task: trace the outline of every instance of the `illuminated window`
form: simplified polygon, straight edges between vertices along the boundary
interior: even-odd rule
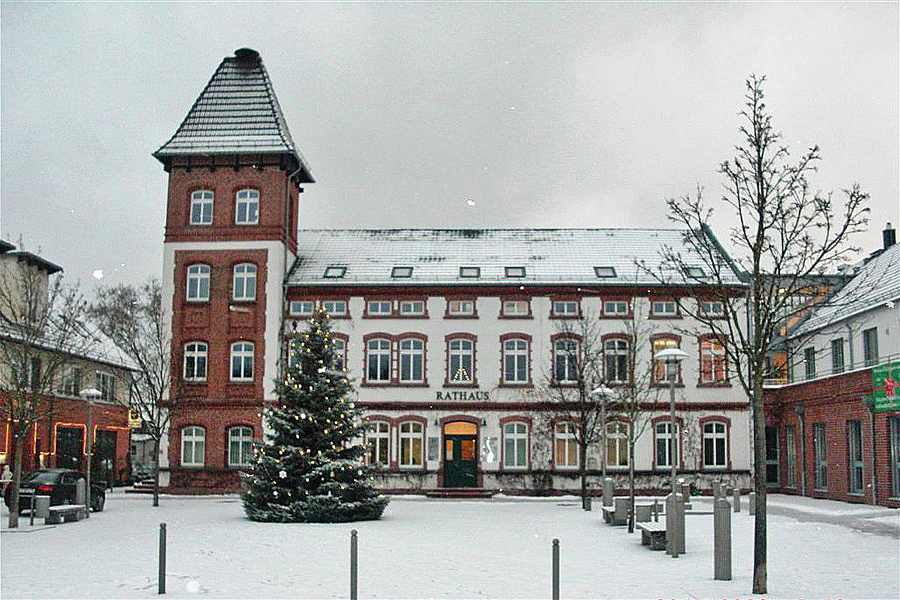
[[[677,383],[680,381],[680,367],[677,361],[671,361],[657,360],[654,358],[654,381],[658,383],[666,382],[672,379]],[[679,345],[677,340],[673,338],[659,338],[652,341],[652,348],[654,357],[661,351],[668,348],[678,348]]]
[[[575,424],[569,422],[557,423],[554,429],[555,455],[555,466],[558,468],[577,468],[579,464],[579,455]]]
[[[367,459],[367,463],[371,465],[379,464],[383,465],[387,465],[389,461],[390,425],[386,422],[379,421],[370,423],[366,433]]]
[[[422,454],[423,444],[423,427],[421,423],[415,422],[405,422],[400,425],[400,461],[399,463],[401,467],[417,467],[423,465],[423,458]]]
[[[701,370],[700,377],[701,383],[728,383],[728,378],[727,359],[724,345],[717,340],[711,339],[705,339],[700,341],[701,363]]]

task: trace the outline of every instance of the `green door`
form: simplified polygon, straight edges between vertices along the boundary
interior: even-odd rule
[[[476,435],[453,435],[445,434],[444,477],[444,487],[452,488],[477,487],[476,468]]]

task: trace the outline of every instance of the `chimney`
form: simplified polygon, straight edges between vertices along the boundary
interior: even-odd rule
[[[886,250],[890,247],[896,244],[896,232],[893,228],[889,221],[882,233],[883,235],[883,249]]]

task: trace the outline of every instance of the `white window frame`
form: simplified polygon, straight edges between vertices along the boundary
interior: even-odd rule
[[[701,315],[709,318],[724,317],[725,314],[724,309],[724,303],[721,301],[701,301],[700,303]],[[718,310],[712,310],[714,307],[718,307]]]
[[[453,300],[448,300],[447,314],[453,316],[471,316],[475,314],[475,304],[474,300],[464,299],[455,299]]]
[[[651,302],[652,316],[673,317],[678,315],[678,306],[677,302],[670,300],[655,300]]]
[[[186,286],[186,300],[189,302],[208,302],[210,295],[210,279],[211,267],[206,264],[198,263],[187,266]]]
[[[570,421],[565,421],[554,424],[554,445],[553,449],[554,463],[554,467],[561,470],[570,469],[578,469],[580,461],[580,454],[576,434],[576,425]],[[559,453],[560,443],[564,448],[564,462],[559,460]],[[574,463],[569,461],[574,446]]]
[[[232,295],[233,301],[256,301],[257,274],[257,268],[255,264],[251,263],[240,263],[233,266]]]
[[[629,352],[629,341],[622,338],[612,338],[604,341],[603,345],[604,357],[604,372],[605,378],[608,383],[629,383],[630,377],[628,360]],[[622,370],[620,362],[621,357],[624,357],[624,373],[618,372]],[[610,369],[611,365],[615,367]]]
[[[410,337],[399,340],[399,382],[404,384],[413,383],[423,383],[425,379],[425,340]],[[420,376],[416,378],[416,370],[417,362]]]
[[[606,423],[606,457],[607,467],[613,469],[628,468],[630,459],[628,441],[629,423],[618,420],[613,420]],[[622,457],[624,453],[624,463],[619,462]]]
[[[704,423],[702,431],[702,457],[704,469],[726,469],[728,464],[728,427],[726,423],[722,421],[708,421]],[[707,440],[711,440],[712,446],[712,456],[710,457],[707,452]],[[720,442],[722,451],[720,457],[719,448]]]
[[[678,467],[679,461],[679,446],[681,427],[679,423],[675,424],[674,436],[671,430],[673,425],[668,419],[657,423],[654,427],[654,455],[656,458],[656,469],[671,469],[673,459]],[[659,462],[659,456],[660,444],[662,444],[664,452],[665,462]]]
[[[451,383],[459,385],[464,385],[473,384],[475,380],[475,369],[474,354],[475,344],[471,339],[460,337],[455,337],[448,340],[447,359],[447,380]],[[468,375],[467,379],[456,378],[461,369]],[[469,368],[466,372],[465,365],[467,357],[468,359]]]
[[[97,389],[102,393],[98,400],[104,402],[116,402],[116,377],[110,373],[102,371],[96,371],[96,375],[95,380]]]
[[[253,381],[253,377],[255,364],[254,356],[255,352],[255,346],[253,342],[245,341],[238,341],[231,344],[230,349],[229,371],[230,381],[235,382],[246,382]],[[240,375],[235,378],[235,368],[236,360],[239,367]],[[248,368],[248,359],[249,360],[249,370]],[[249,371],[249,377],[247,374],[248,369]]]
[[[346,300],[322,300],[322,306],[330,317],[346,316],[348,313],[348,304]]]
[[[392,363],[391,356],[391,341],[386,338],[373,338],[366,341],[366,381],[372,383],[389,383],[391,380]],[[382,357],[386,357],[386,371],[383,377],[372,378],[372,361],[374,357],[378,357],[376,371],[379,376],[382,375],[382,370],[383,362]],[[377,348],[373,346],[377,343]]]
[[[82,368],[71,364],[64,364],[60,370],[59,384],[57,388],[57,393],[65,396],[74,397],[78,397],[82,386],[83,376],[84,372]]]
[[[504,423],[502,431],[503,441],[503,470],[524,470],[528,468],[529,457],[528,430],[528,423],[521,421],[512,421]],[[521,465],[519,459],[519,450],[524,449],[524,456]]]
[[[521,317],[530,315],[530,302],[527,300],[504,300],[502,306],[502,312],[503,316]]]
[[[530,382],[529,363],[529,340],[525,338],[517,337],[503,340],[503,355],[502,374],[504,384],[526,384]],[[508,378],[508,362],[511,357],[514,363],[514,367],[513,372],[516,376],[512,379]],[[518,375],[520,372],[524,372],[524,378],[519,380]],[[520,371],[520,360],[524,365],[524,369]]]
[[[393,311],[392,306],[392,301],[388,300],[369,300],[367,303],[367,314],[370,316],[391,316]]]
[[[347,341],[342,338],[333,337],[331,341],[335,358],[335,363],[334,368],[337,370],[342,370],[346,369],[346,363]]]
[[[627,316],[629,311],[629,302],[625,300],[603,300],[603,316]]]
[[[560,384],[567,384],[577,382],[579,362],[580,358],[580,344],[579,340],[572,338],[561,338],[554,341],[553,352],[554,350],[553,374],[555,383]],[[574,356],[570,348],[560,348],[563,344],[567,345],[574,344]],[[564,366],[563,373],[563,377],[560,377],[560,360]]]
[[[425,464],[424,457],[424,426],[420,423],[416,421],[403,421],[399,426],[400,451],[399,462],[399,467],[403,469],[419,469],[424,468]],[[415,440],[419,441],[417,454]]]
[[[245,188],[237,192],[235,198],[235,225],[255,225],[259,223],[260,195],[258,190],[250,188]],[[242,219],[242,209],[245,213]]]
[[[578,301],[572,300],[559,300],[553,302],[552,308],[553,310],[553,316],[558,317],[576,317],[579,313],[579,305]]]
[[[724,345],[720,340],[707,338],[700,340],[700,381],[704,384],[723,384],[728,383],[729,379],[728,364],[726,350]],[[719,369],[717,367],[720,363],[722,367],[721,371],[722,379],[718,378]],[[708,359],[710,366],[708,373],[705,366]]]
[[[390,464],[390,441],[391,437],[390,424],[384,421],[371,421],[367,424],[373,427],[367,429],[365,433],[366,441],[366,463],[372,465],[384,465],[386,466]],[[384,455],[384,461],[378,459],[382,454]]]
[[[294,316],[311,316],[315,311],[315,302],[311,300],[295,300],[290,302],[289,309],[289,313]]]
[[[190,382],[204,382],[207,380],[208,362],[208,343],[200,341],[192,341],[185,344],[184,348],[183,369],[183,380]],[[199,373],[202,369],[202,374]]]
[[[195,190],[191,195],[189,222],[190,225],[199,226],[211,226],[213,222],[214,200],[214,192],[210,190]],[[195,220],[195,209],[199,208],[199,220]]]
[[[182,467],[203,467],[205,463],[205,428],[198,426],[189,426],[181,428],[181,461],[180,463]],[[186,452],[190,445],[190,457],[186,461]],[[199,460],[196,459],[199,453]]]
[[[399,302],[399,314],[402,316],[421,316],[425,314],[425,302],[422,300],[407,300]]]
[[[246,467],[251,464],[253,449],[252,443],[253,439],[253,431],[251,427],[243,425],[230,426],[227,433],[228,445],[228,467]],[[234,455],[236,450],[237,456]]]

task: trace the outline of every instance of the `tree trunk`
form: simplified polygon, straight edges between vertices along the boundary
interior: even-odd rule
[[[153,495],[153,501],[152,506],[159,507],[159,441],[157,438],[154,443],[154,472]]]
[[[763,407],[763,397],[762,382],[757,373],[754,373],[754,389],[752,405],[754,432],[754,487],[756,495],[756,507],[754,527],[754,561],[752,594],[767,594],[767,548],[766,525],[766,441],[765,418]]]
[[[17,528],[19,519],[19,503],[20,497],[19,492],[21,480],[21,476],[22,456],[24,444],[24,439],[21,435],[20,429],[15,436],[13,471],[13,477],[9,485],[12,486],[10,492],[10,507],[8,525],[10,529]]]
[[[635,525],[635,481],[634,458],[634,444],[633,433],[631,433],[629,437],[629,491],[630,507],[628,523],[628,532],[633,534]]]

